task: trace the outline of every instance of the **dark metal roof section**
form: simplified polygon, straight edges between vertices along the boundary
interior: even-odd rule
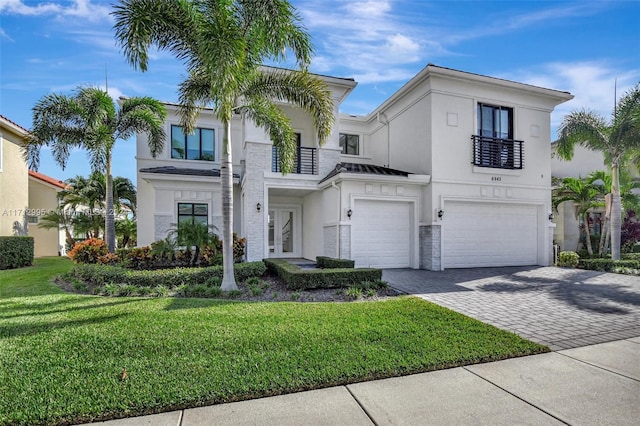
[[[142,173],[167,174],[178,175],[193,176],[197,176],[220,177],[220,169],[204,169],[182,168],[178,168],[174,166],[161,166],[163,167],[142,168],[138,171]],[[239,178],[238,174],[234,173],[233,176],[235,178]]]
[[[364,174],[387,176],[403,176],[405,177],[412,173],[375,165],[352,163],[343,162],[337,164],[335,168],[325,177],[319,182],[321,183],[343,172],[347,173]]]

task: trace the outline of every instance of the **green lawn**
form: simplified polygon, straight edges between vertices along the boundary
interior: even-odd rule
[[[23,270],[0,271],[0,424],[28,424],[90,421],[251,398],[426,371],[547,351],[546,348],[417,298],[403,297],[380,302],[336,303],[249,303],[195,299],[108,298],[64,293],[51,283],[52,278],[71,266],[66,259],[44,259]],[[122,380],[122,370],[127,370],[127,378]]]

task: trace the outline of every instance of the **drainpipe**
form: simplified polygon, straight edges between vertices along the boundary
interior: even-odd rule
[[[387,129],[387,136],[388,156],[387,167],[390,167],[390,130],[389,121],[387,117],[384,113],[378,112],[377,115],[377,121],[381,124],[385,125]],[[384,121],[383,121],[381,117],[384,117]]]
[[[340,188],[335,184],[335,180],[331,182],[332,187],[338,191],[339,198],[337,214],[336,234],[337,254],[337,258],[340,258],[341,252],[340,235],[340,231],[341,207],[341,188]]]

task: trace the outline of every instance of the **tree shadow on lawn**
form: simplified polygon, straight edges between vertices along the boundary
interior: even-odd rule
[[[43,321],[37,324],[30,323],[8,324],[0,325],[0,338],[6,338],[20,336],[26,336],[35,335],[41,333],[50,332],[56,329],[59,329],[71,327],[80,327],[86,325],[94,325],[116,320],[128,315],[127,313],[116,314],[75,320],[47,321]]]
[[[134,302],[138,299],[128,299],[102,303],[82,303],[85,302],[101,300],[96,297],[75,297],[73,298],[66,298],[58,301],[45,303],[27,303],[19,302],[13,307],[2,308],[2,313],[0,313],[0,319],[8,319],[20,317],[37,316],[43,316],[58,313],[78,311],[85,311],[89,309],[102,308],[110,306],[115,306]],[[63,307],[70,304],[75,304],[80,306]]]
[[[207,308],[215,306],[221,306],[233,304],[238,304],[257,303],[252,301],[236,300],[230,300],[211,298],[176,297],[170,297],[172,298],[167,298],[168,302],[164,308],[166,310],[194,309],[203,308]]]
[[[498,277],[504,280],[478,286],[478,290],[500,293],[531,292],[545,292],[555,299],[582,310],[606,314],[616,314],[620,315],[629,314],[635,312],[624,307],[624,305],[640,306],[640,292],[627,291],[628,286],[620,284],[591,283],[587,281],[606,274],[593,271],[569,270],[555,278],[551,278],[519,273],[508,276]]]

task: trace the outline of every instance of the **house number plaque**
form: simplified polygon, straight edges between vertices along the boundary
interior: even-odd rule
[[[503,179],[499,176],[492,176],[491,179],[493,181],[500,181]]]

